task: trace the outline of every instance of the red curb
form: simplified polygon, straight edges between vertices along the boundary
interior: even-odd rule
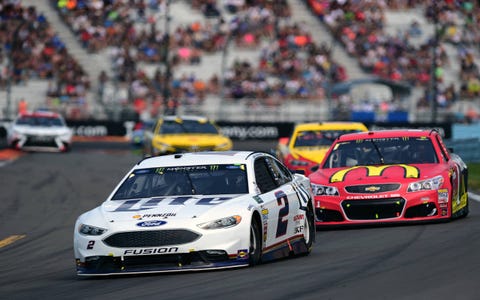
[[[17,158],[22,155],[22,152],[17,150],[11,149],[2,149],[4,150],[0,150],[0,161],[13,160]]]

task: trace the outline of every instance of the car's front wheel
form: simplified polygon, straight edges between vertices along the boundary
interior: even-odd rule
[[[250,228],[250,236],[249,257],[249,264],[252,266],[260,264],[261,260],[261,249],[262,251],[261,236],[260,227],[257,220],[253,219]]]
[[[469,212],[469,206],[468,197],[467,195],[466,205],[461,209],[454,214],[452,214],[451,219],[458,219],[463,218],[468,216]],[[453,203],[452,206],[453,208]]]
[[[306,255],[307,254],[309,254],[312,250],[316,232],[315,225],[314,214],[310,206],[307,207],[309,207],[307,211],[304,226],[304,242],[307,249]]]

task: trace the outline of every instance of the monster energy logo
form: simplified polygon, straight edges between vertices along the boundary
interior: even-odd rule
[[[211,171],[215,171],[219,169],[219,165],[211,165],[210,168]]]

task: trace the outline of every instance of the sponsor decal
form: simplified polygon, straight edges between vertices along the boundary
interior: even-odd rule
[[[97,137],[98,136],[107,136],[108,134],[108,130],[106,126],[102,125],[91,125],[93,126],[85,125],[81,125],[76,127],[72,127],[73,131],[74,131],[74,135],[79,136]]]
[[[295,234],[298,234],[303,232],[304,231],[304,227],[302,224],[301,226],[295,227]]]
[[[376,199],[391,198],[400,197],[400,194],[396,194],[380,195],[374,194],[370,195],[362,195],[348,196],[345,198],[349,200],[362,199]]]
[[[257,195],[255,195],[254,197],[253,195],[253,199],[259,204],[262,204],[264,201],[261,199],[262,198]]]
[[[264,243],[267,241],[268,227],[267,219],[264,219],[263,228],[263,239]]]
[[[140,227],[157,227],[165,224],[168,222],[161,220],[152,220],[150,221],[145,221],[137,223],[136,225]]]
[[[148,255],[157,254],[174,253],[178,252],[178,247],[161,247],[159,248],[149,248],[131,249],[127,249],[124,251],[124,255]]]
[[[456,180],[454,179],[456,179],[456,174],[455,170],[451,169],[451,175],[452,179]]]
[[[270,211],[262,206],[261,215],[262,215],[263,229],[263,241],[266,242],[267,238],[268,226],[269,212]]]
[[[172,217],[176,216],[176,213],[171,212],[169,213],[165,213],[151,214],[147,214],[139,215],[139,214],[132,216],[133,219],[142,220],[142,219],[151,218],[165,218]]]
[[[157,197],[144,201],[140,199],[128,200],[121,203],[114,211],[138,211],[150,209],[154,208],[161,205],[186,205],[186,203],[194,202],[193,205],[217,205],[231,199],[233,197],[210,197],[200,198],[188,196],[168,197]]]
[[[265,208],[262,207],[261,213],[262,219],[265,222],[269,221],[268,220],[269,210]]]
[[[403,168],[404,172],[404,178],[419,178],[420,174],[419,170],[415,167],[410,165],[400,164],[395,165],[370,166],[356,166],[341,170],[334,173],[330,178],[330,183],[339,182],[343,182],[347,174],[353,170],[360,169],[365,169],[367,177],[381,176],[386,169],[393,168]]]
[[[306,217],[302,214],[298,214],[300,215],[295,215],[293,219],[296,223],[297,222],[305,219],[303,218]]]
[[[243,259],[248,258],[249,254],[248,255],[248,250],[246,249],[240,249],[242,250],[238,250],[237,253],[237,258]]]
[[[366,187],[365,190],[367,192],[375,192],[381,189],[379,188],[381,187],[375,186],[368,186],[370,187]]]
[[[449,201],[448,196],[448,189],[439,189],[438,192],[438,202],[441,203],[447,203]]]
[[[273,126],[221,126],[221,133],[233,139],[245,140],[246,139],[275,139],[279,137],[279,132],[277,127]]]

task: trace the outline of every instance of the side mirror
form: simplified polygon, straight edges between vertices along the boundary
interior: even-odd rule
[[[316,172],[319,168],[319,165],[316,165],[310,169],[312,172]]]

